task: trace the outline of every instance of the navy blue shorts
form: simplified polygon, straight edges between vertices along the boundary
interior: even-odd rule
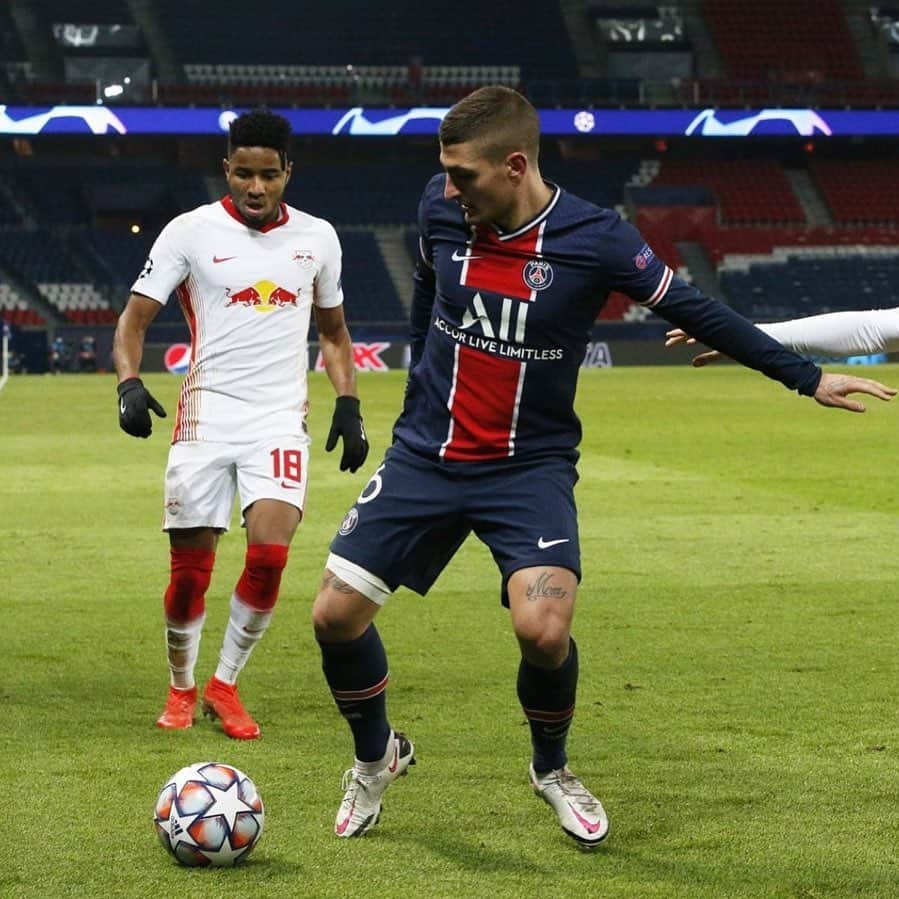
[[[573,490],[579,476],[572,461],[556,458],[524,462],[480,463],[438,462],[421,457],[395,443],[346,516],[331,544],[331,552],[357,565],[384,581],[392,591],[402,585],[424,595],[470,533],[474,532],[490,550],[502,576],[502,603],[508,605],[506,586],[510,575],[521,568],[547,565],[568,568],[581,580],[578,523]]]

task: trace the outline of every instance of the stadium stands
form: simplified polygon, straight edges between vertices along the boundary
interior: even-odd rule
[[[891,160],[862,159],[854,161],[851,165],[835,160],[817,160],[811,164],[811,172],[829,207],[835,221],[848,224],[877,224],[895,222],[899,208],[899,180],[896,163]]]
[[[88,162],[77,165],[66,162],[47,162],[39,160],[25,160],[0,170],[0,181],[15,192],[39,222],[50,225],[94,225],[98,219],[108,215],[137,215],[148,209],[155,210],[158,216],[166,217],[209,200],[201,177],[173,166],[151,165],[118,161]],[[3,209],[3,194],[0,190],[0,209]],[[47,184],[52,184],[53,190],[47,190]]]
[[[45,320],[41,315],[31,308],[29,304],[11,285],[0,282],[0,320],[8,324],[25,327],[34,326],[41,326],[45,324]]]
[[[48,23],[105,24],[113,25],[131,22],[132,18],[127,0],[42,0],[41,9]]]
[[[349,231],[341,230],[339,234],[346,262],[343,273],[343,284],[347,319],[356,322],[395,322],[405,319],[405,311],[397,295],[373,234],[369,231]]]
[[[853,248],[833,248],[826,251],[816,250],[800,255],[796,251],[780,253],[773,261],[752,263],[744,270],[725,268],[721,273],[721,282],[732,304],[739,312],[756,321],[783,319],[832,311],[899,306],[899,247],[886,250],[860,250]]]
[[[408,65],[304,65],[187,63],[184,67],[189,85],[160,84],[162,102],[183,98],[195,103],[200,96],[210,102],[264,101],[271,105],[372,104],[413,104],[425,102],[437,105],[454,102],[475,87],[484,84],[502,84],[518,88],[521,83],[521,68],[516,65],[423,66],[414,69]]]
[[[640,185],[628,189],[628,199],[635,206],[636,224],[660,256],[673,267],[681,265],[677,242],[691,242],[701,246],[718,276],[723,294],[744,314],[755,319],[795,317],[817,310],[891,305],[897,292],[888,288],[899,257],[899,230],[896,226],[897,190],[891,161],[870,159],[860,161],[812,160],[807,167],[833,217],[834,225],[809,225],[795,193],[781,166],[773,160],[750,159],[721,161],[668,160],[644,162],[640,167]],[[857,296],[849,297],[855,283]]]
[[[449,105],[480,83],[503,83],[522,88],[538,105],[631,106],[672,103],[732,106],[849,103],[865,106],[899,105],[899,67],[873,66],[847,25],[851,6],[836,0],[757,0],[749,4],[717,0],[696,0],[688,9],[626,0],[588,2],[583,10],[596,27],[601,52],[582,34],[569,35],[562,4],[514,5],[508,0],[487,4],[405,0],[383,5],[286,6],[276,0],[256,0],[254,18],[277,23],[262,41],[235,36],[235,20],[202,0],[152,0],[169,52],[168,65],[141,37],[127,52],[151,56],[158,103],[225,105]],[[728,158],[710,141],[655,151],[653,139],[596,143],[584,159],[586,138],[544,142],[540,165],[545,176],[579,195],[630,217],[665,262],[683,274],[703,257],[725,295],[748,314],[767,316],[848,305],[849,282],[859,283],[859,298],[894,296],[899,188],[889,148],[848,148],[837,141],[804,157],[773,141],[744,142]],[[170,140],[167,146],[130,138],[117,149],[69,155],[62,140],[0,155],[0,268],[27,291],[0,284],[3,319],[38,325],[55,310],[68,321],[112,322],[162,223],[181,211],[209,201],[213,182],[222,188],[219,144]],[[438,166],[433,140],[410,137],[397,142],[298,140],[286,201],[336,224],[343,243],[347,310],[351,323],[402,322],[409,289],[381,255],[386,233],[400,226],[410,262],[418,257],[414,223],[421,190]],[[95,103],[97,84],[40,80],[6,4],[0,8],[0,49],[6,62],[0,75],[0,101]],[[137,25],[129,0],[41,0],[38,21]],[[714,66],[694,64],[687,77],[668,77],[661,93],[643,54],[702,54],[691,13],[701,15],[720,58]],[[897,16],[881,5],[866,23],[887,57]],[[601,317],[623,321],[645,313],[624,297],[612,295]],[[817,213],[784,168],[787,157],[817,204]],[[477,23],[461,41],[446,25],[464,20]],[[179,305],[170,302],[158,321],[181,322]],[[36,311],[28,308],[28,295],[50,303]],[[143,227],[136,235],[127,230],[132,221]],[[617,52],[619,69],[608,61]]]
[[[688,160],[667,160],[662,163],[658,174],[652,182],[654,186],[669,185],[696,185],[710,187],[719,202],[723,224],[792,224],[805,222],[805,215],[782,169],[776,162],[758,159],[738,159],[722,161]]]
[[[899,230],[895,225],[878,228],[846,228],[835,226],[800,228],[764,228],[738,227],[724,228],[711,224],[701,230],[697,238],[704,246],[713,263],[720,264],[729,256],[764,256],[773,254],[777,248],[796,247],[874,247],[879,246],[894,247],[899,246]]]
[[[757,0],[747,3],[730,0],[703,0],[702,6],[706,21],[715,39],[729,75],[734,79],[764,83],[773,79],[801,84],[819,82],[828,79],[839,81],[862,79],[864,74],[846,22],[845,14],[838,0]]]
[[[288,203],[312,214],[327,219],[336,225],[402,225],[414,222],[421,194],[428,180],[440,170],[436,161],[416,164],[407,162],[395,163],[385,160],[375,164],[362,162],[353,169],[353,176],[348,178],[346,165],[306,164],[299,160],[284,197]]]
[[[0,245],[0,263],[21,279],[35,286],[47,302],[57,309],[65,319],[74,323],[107,324],[114,323],[116,316],[107,300],[99,291],[90,277],[92,273],[74,253],[69,252],[64,239],[48,231],[6,230]],[[73,280],[80,277],[86,280]]]
[[[233,18],[203,0],[159,0],[160,18],[170,24],[170,36],[176,55],[182,63],[270,64],[274,61],[290,64],[376,66],[407,65],[416,56],[426,66],[520,66],[525,78],[577,77],[577,67],[558,4],[535,4],[523,16],[521,6],[508,0],[496,0],[490,4],[437,0],[424,4],[414,0],[397,0],[389,4],[355,4],[350,15],[341,4],[284,4],[276,0],[257,0],[252,9],[257,21],[277,24],[266,30],[265,40],[235,39]]]
[[[73,324],[102,325],[114,324],[118,314],[110,307],[109,303],[97,290],[92,283],[80,283],[62,282],[42,283],[38,282],[37,286],[41,292],[52,305],[61,312],[65,319]]]

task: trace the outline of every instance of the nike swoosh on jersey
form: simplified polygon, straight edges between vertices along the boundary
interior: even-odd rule
[[[540,537],[537,542],[537,547],[540,549],[546,549],[559,544],[570,542],[570,538],[565,538],[546,541],[544,538]]]
[[[457,262],[470,260],[483,258],[481,256],[467,255],[460,255],[458,250],[453,252],[451,259]]]
[[[299,484],[291,484],[283,480],[281,482],[281,487],[287,489],[300,489],[301,485]]]
[[[214,264],[217,264],[232,260],[238,257],[234,256],[226,257],[221,257],[213,256],[212,260]]]

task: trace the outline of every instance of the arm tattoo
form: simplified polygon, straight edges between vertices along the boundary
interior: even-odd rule
[[[323,576],[322,583],[322,590],[329,587],[340,593],[347,594],[357,592],[353,587],[332,573],[328,572]]]
[[[550,582],[553,576],[551,573],[545,572],[539,575],[536,580],[528,584],[526,592],[527,600],[532,602],[542,598],[549,598],[566,599],[568,594],[567,590],[563,587],[550,586]]]

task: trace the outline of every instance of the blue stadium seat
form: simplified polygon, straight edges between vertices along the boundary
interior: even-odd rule
[[[367,174],[365,165],[354,169],[350,178],[346,166],[323,166],[305,167],[299,162],[285,194],[286,201],[297,208],[328,220],[335,225],[404,225],[416,222],[418,203],[428,179],[440,170],[436,160],[432,163],[379,165]],[[373,178],[376,182],[372,189],[367,188]]]
[[[746,272],[723,270],[719,273],[722,287],[736,310],[755,321],[771,321],[841,310],[861,310],[873,308],[899,306],[899,253],[890,254],[834,253],[819,257],[789,256],[784,260],[751,264]]]
[[[558,3],[533,4],[524,15],[520,4],[508,0],[495,0],[490,4],[452,0],[396,0],[389,4],[354,4],[351,15],[343,4],[285,4],[277,0],[257,0],[252,7],[255,20],[277,24],[266,32],[265,40],[235,40],[233,19],[205,0],[159,0],[160,17],[166,24],[176,54],[182,63],[238,63],[259,64],[277,62],[322,65],[378,65],[403,64],[416,54],[428,66],[520,65],[525,78],[577,78],[577,66]],[[448,23],[464,23],[465,40],[451,39],[447,31]]]
[[[343,249],[343,281],[345,313],[348,322],[392,322],[406,320],[406,313],[396,294],[390,277],[373,234],[369,231],[340,231],[339,235]]]

